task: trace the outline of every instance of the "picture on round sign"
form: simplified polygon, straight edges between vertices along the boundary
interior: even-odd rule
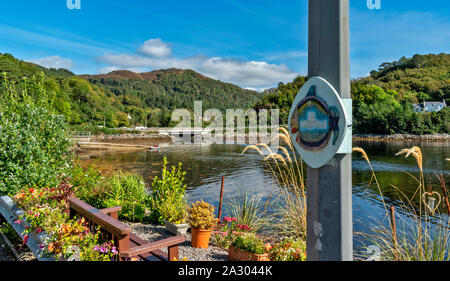
[[[338,138],[339,128],[338,126],[339,116],[338,110],[334,107],[329,107],[323,100],[316,96],[316,86],[311,86],[306,97],[298,103],[295,112],[292,117],[290,130],[292,135],[295,136],[295,141],[304,149],[310,151],[322,150],[328,143],[333,134],[332,144],[335,145]]]

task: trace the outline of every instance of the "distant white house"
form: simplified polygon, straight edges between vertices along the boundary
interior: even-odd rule
[[[417,112],[437,112],[442,110],[446,107],[447,107],[445,100],[441,101],[443,102],[424,102],[420,104],[413,104],[414,111]]]

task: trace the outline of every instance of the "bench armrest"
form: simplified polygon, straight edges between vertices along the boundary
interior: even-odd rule
[[[161,240],[138,246],[132,248],[128,251],[120,253],[120,257],[123,258],[129,258],[134,257],[153,251],[168,247],[170,248],[176,246],[181,243],[184,243],[186,238],[184,236],[180,235]]]
[[[122,210],[122,208],[121,206],[117,206],[117,207],[106,208],[104,209],[98,210],[102,213],[110,216],[116,219],[118,219],[118,212]]]
[[[103,213],[99,210],[93,207],[77,198],[73,197],[68,200],[71,211],[78,215],[84,217],[93,223],[99,226],[104,230],[111,233],[116,236],[120,237],[128,235],[131,233],[131,227],[125,224],[114,218]]]
[[[115,212],[121,211],[122,209],[122,207],[120,206],[116,206],[118,207],[114,207],[102,209],[99,211],[105,214],[109,214]]]

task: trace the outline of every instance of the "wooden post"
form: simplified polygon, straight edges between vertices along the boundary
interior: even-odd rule
[[[225,178],[223,175],[222,179],[220,195],[220,199],[218,215],[218,219],[220,222],[221,218],[222,206],[223,201],[223,197],[224,183]]]
[[[168,249],[168,261],[174,261],[174,259],[179,259],[179,250],[178,245],[174,245],[176,246],[169,246]]]
[[[349,261],[353,259],[352,195],[352,163],[351,154],[338,154],[326,165],[316,170],[308,166],[307,177],[307,257],[308,261]],[[350,88],[349,43],[349,0],[309,0],[308,71],[309,77],[319,76],[328,81],[336,90],[342,98],[351,98]]]
[[[116,238],[118,240],[116,241],[115,242],[115,246],[116,244],[119,252],[119,253],[128,252],[130,249],[130,234],[125,234],[127,235],[122,235]],[[125,260],[122,258],[120,258],[120,260]]]

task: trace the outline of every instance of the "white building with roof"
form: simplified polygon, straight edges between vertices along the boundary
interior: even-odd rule
[[[414,111],[417,112],[437,112],[442,110],[446,107],[447,107],[445,100],[441,101],[443,102],[424,102],[420,104],[413,104]]]

